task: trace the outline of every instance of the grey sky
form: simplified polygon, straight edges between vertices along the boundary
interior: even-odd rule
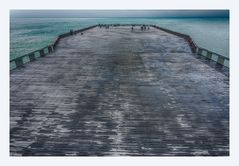
[[[11,10],[10,12],[10,16],[13,17],[229,17],[229,10]]]

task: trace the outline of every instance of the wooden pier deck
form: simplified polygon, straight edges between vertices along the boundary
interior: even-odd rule
[[[196,155],[223,156],[229,155],[229,78],[195,57],[188,44],[184,39],[152,27],[148,30],[142,31],[136,26],[132,32],[130,26],[120,26],[107,29],[97,27],[78,34],[61,39],[54,52],[43,58],[11,71],[10,76],[10,155],[15,156],[71,156],[88,155],[92,156],[117,155],[139,156],[143,155],[156,156],[192,156]]]

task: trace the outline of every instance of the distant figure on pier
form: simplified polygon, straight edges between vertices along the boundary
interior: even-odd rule
[[[146,26],[144,24],[143,26],[143,30],[145,31],[146,30]]]
[[[146,26],[144,25],[141,26],[141,31],[145,31],[146,30]]]
[[[133,25],[131,28],[132,32],[134,29]]]
[[[150,27],[148,25],[148,30],[150,30]]]

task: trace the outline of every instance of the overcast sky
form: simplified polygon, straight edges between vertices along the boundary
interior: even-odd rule
[[[10,12],[10,16],[13,17],[229,17],[229,11],[227,10],[11,10]]]

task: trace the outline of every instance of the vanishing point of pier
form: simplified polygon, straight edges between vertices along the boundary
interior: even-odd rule
[[[21,67],[11,70],[10,75],[10,155],[15,156],[87,156],[123,155],[132,156],[196,156],[200,155],[213,156],[229,156],[229,76],[208,65],[207,61],[196,57],[187,41],[183,38],[151,26],[150,29],[142,30],[136,25],[132,31],[131,26],[113,26],[108,28],[97,26],[83,32],[67,36],[59,40],[51,53]],[[16,61],[16,64],[21,64],[21,61]]]

